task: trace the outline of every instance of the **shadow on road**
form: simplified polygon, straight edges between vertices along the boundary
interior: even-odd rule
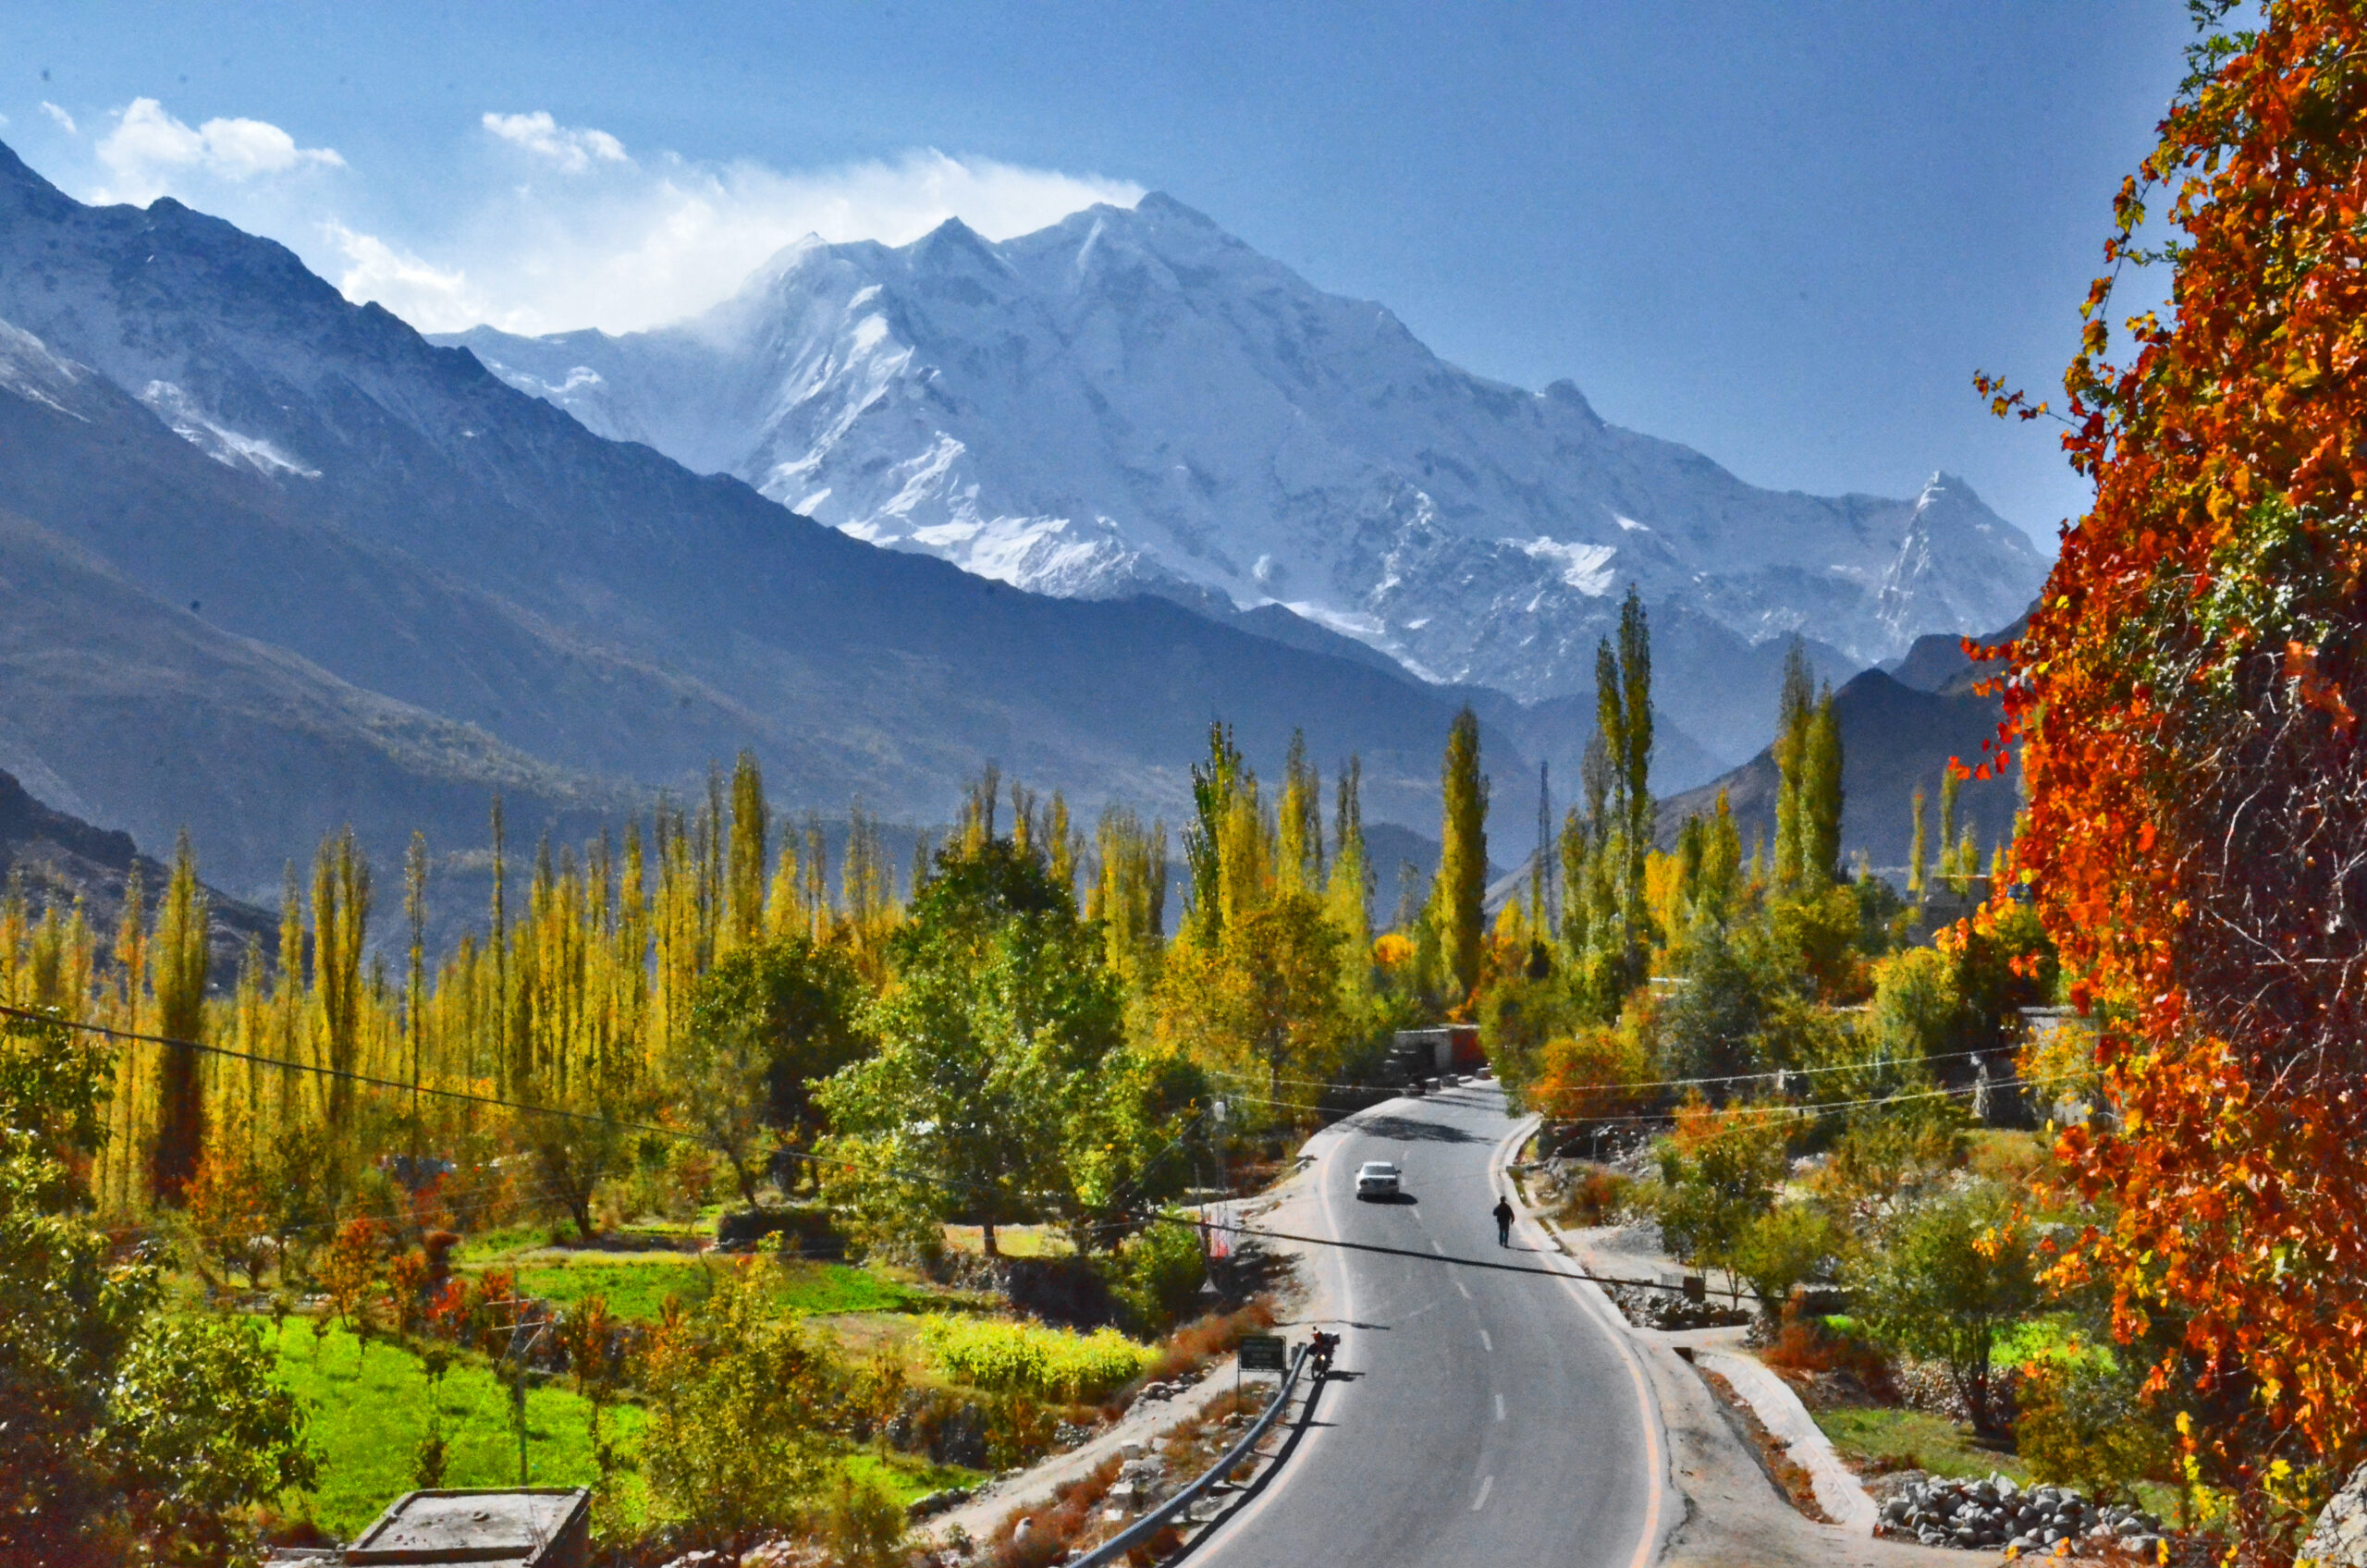
[[[1454,1144],[1478,1144],[1490,1141],[1445,1123],[1415,1120],[1396,1115],[1371,1118],[1359,1124],[1358,1130],[1370,1136],[1397,1141],[1421,1141]]]
[[[1362,1203],[1394,1206],[1414,1206],[1417,1201],[1414,1195],[1401,1191],[1394,1194],[1357,1194],[1357,1201]]]

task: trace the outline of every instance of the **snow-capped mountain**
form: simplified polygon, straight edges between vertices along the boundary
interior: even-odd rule
[[[327,830],[350,823],[384,866],[423,827],[439,851],[479,844],[497,788],[518,836],[572,841],[661,790],[696,795],[710,762],[754,751],[777,804],[834,813],[851,799],[907,822],[939,821],[987,759],[1089,815],[1113,802],[1177,819],[1215,718],[1268,770],[1298,733],[1326,767],[1360,757],[1368,820],[1424,828],[1438,821],[1438,752],[1466,694],[1480,704],[1490,766],[1515,778],[1584,740],[1569,723],[1527,750],[1528,712],[1489,692],[1441,692],[1278,610],[1294,640],[1152,599],[1057,599],[1020,592],[923,556],[879,550],[784,510],[734,478],[698,475],[648,447],[610,441],[373,305],[355,306],[284,248],[163,197],[143,209],[75,202],[0,145],[0,766],[43,796],[155,847],[190,826],[214,877],[245,896],[268,896]]]
[[[1385,652],[1427,679],[1489,685],[1529,700],[1591,688],[1595,643],[1631,581],[1659,613],[1711,620],[1740,648],[1802,631],[1859,665],[1900,655],[1918,633],[1996,626],[2022,610],[2045,573],[2038,553],[1957,479],[1937,474],[1916,498],[1821,497],[1753,488],[1690,448],[1607,424],[1567,381],[1533,394],[1444,363],[1381,306],[1327,295],[1173,200],[1152,194],[1133,210],[1096,205],[1042,231],[994,245],[954,220],[910,245],[797,243],[706,314],[656,332],[520,337],[484,328],[455,337],[505,380],[568,410],[596,433],[651,445],[696,471],[734,474],[786,506],[877,545],[940,556],[975,573],[1045,594],[1101,598],[1151,588],[1188,601],[1280,606]]]

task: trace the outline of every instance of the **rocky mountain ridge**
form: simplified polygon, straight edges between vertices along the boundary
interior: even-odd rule
[[[1720,705],[1738,670],[1772,702],[1773,668],[1795,633],[1821,642],[1839,674],[1903,654],[1917,634],[1993,626],[2027,603],[2045,568],[2028,540],[1945,473],[1908,499],[1775,493],[1750,486],[1690,448],[1608,424],[1568,381],[1536,394],[1474,376],[1437,358],[1380,305],[1328,296],[1179,202],[1155,193],[1132,209],[1096,205],[1036,233],[990,244],[955,219],[906,247],[803,241],[779,254],[733,298],[677,326],[615,337],[591,330],[528,339],[483,328],[451,337],[505,379],[619,440],[644,442],[701,472],[728,473],[850,535],[1041,593],[1094,598],[1149,590],[1228,610],[1274,605],[1380,650],[1425,679],[1494,687],[1528,701],[1590,690],[1595,645],[1631,582],[1686,653],[1665,665],[1673,717],[1732,759],[1764,740],[1766,704]]]

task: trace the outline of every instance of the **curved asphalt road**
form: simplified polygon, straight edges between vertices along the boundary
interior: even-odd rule
[[[1343,1338],[1334,1378],[1321,1390],[1306,1439],[1264,1491],[1208,1536],[1189,1556],[1194,1568],[1306,1568],[1309,1565],[1574,1564],[1590,1568],[1644,1568],[1653,1554],[1662,1510],[1660,1433],[1643,1403],[1642,1378],[1603,1316],[1609,1306],[1565,1279],[1468,1265],[1511,1263],[1566,1275],[1572,1267],[1526,1223],[1515,1228],[1513,1250],[1499,1249],[1490,1212],[1513,1146],[1502,1094],[1493,1085],[1471,1084],[1429,1097],[1392,1101],[1354,1120],[1319,1159],[1319,1209],[1328,1236],[1406,1249],[1419,1257],[1317,1247],[1314,1267],[1328,1268]],[[1354,1172],[1367,1159],[1392,1159],[1403,1168],[1405,1200],[1393,1205],[1355,1200]]]

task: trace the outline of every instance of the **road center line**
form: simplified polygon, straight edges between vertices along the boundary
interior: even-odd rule
[[[1466,1300],[1473,1299],[1472,1294],[1463,1282],[1459,1279],[1455,1282],[1458,1291]]]
[[[1435,1253],[1441,1256],[1445,1256],[1444,1247],[1435,1239],[1431,1239],[1429,1243]]]
[[[1483,1478],[1478,1494],[1471,1507],[1471,1511],[1478,1512],[1484,1508],[1492,1488],[1492,1474]]]
[[[1492,1354],[1492,1341],[1488,1331],[1483,1329],[1479,1332],[1484,1349]]]
[[[1507,1418],[1505,1403],[1503,1397],[1501,1393],[1496,1393],[1494,1398],[1495,1420],[1500,1423],[1504,1422]]]

